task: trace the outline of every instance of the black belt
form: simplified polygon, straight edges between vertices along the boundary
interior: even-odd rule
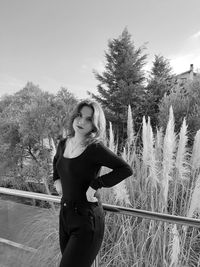
[[[93,202],[81,201],[67,200],[63,198],[61,200],[61,205],[68,208],[87,208],[93,206],[98,206],[99,204],[99,202]]]

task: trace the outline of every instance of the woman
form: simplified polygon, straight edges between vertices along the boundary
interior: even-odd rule
[[[60,215],[59,220],[59,238],[62,257],[60,267],[90,267],[99,251],[103,239],[104,229],[104,213],[100,202],[97,197],[97,190],[103,187],[110,187],[115,185],[132,174],[132,170],[128,164],[120,157],[119,157],[102,144],[105,137],[105,116],[99,104],[90,100],[86,100],[78,104],[71,119],[69,136],[59,143],[53,163],[54,171],[53,178],[55,187],[58,193],[62,194]],[[108,167],[113,170],[110,173],[99,176],[99,173],[102,166]]]

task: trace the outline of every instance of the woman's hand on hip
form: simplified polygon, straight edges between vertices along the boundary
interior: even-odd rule
[[[61,180],[59,179],[54,182],[54,186],[56,190],[59,195],[62,195],[62,189]]]
[[[89,185],[89,187],[86,193],[86,197],[89,202],[97,202],[98,200],[97,196],[96,198],[97,194],[97,191],[91,187]]]

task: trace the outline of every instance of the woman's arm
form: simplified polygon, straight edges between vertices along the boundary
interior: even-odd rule
[[[54,182],[59,179],[61,178],[59,176],[58,173],[56,166],[57,161],[61,153],[61,140],[58,145],[56,153],[53,159],[53,180]]]
[[[132,175],[133,171],[129,164],[126,163],[122,158],[118,156],[105,146],[101,143],[99,143],[94,146],[95,147],[94,151],[95,155],[93,156],[94,160],[94,163],[100,166],[105,166],[111,169],[112,169],[112,171],[99,177],[98,178],[93,180],[90,184],[91,187],[96,190],[99,188],[104,187],[111,187],[119,183],[120,182],[124,179]]]
[[[58,159],[62,152],[61,141],[60,141],[58,145],[56,153],[53,160],[53,176],[54,186],[59,195],[63,194],[62,193],[62,187],[60,177],[59,177],[56,165]]]

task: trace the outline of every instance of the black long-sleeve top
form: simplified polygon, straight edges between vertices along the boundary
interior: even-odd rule
[[[96,190],[102,187],[111,187],[122,181],[124,179],[132,175],[132,170],[130,166],[120,157],[115,154],[100,142],[98,143],[93,143],[87,146],[85,150],[78,156],[73,158],[65,158],[63,155],[65,148],[66,139],[62,139],[59,143],[56,154],[53,161],[53,180],[61,179],[63,198],[69,200],[75,201],[86,200],[86,192],[89,186]],[[101,176],[98,176],[101,166],[105,166],[113,170]]]

